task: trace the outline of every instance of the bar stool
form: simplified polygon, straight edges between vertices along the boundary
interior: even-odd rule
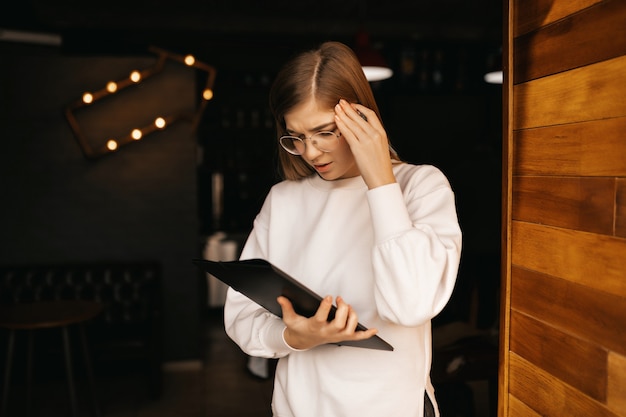
[[[33,358],[33,346],[34,332],[39,329],[56,328],[61,329],[71,416],[78,417],[78,410],[72,363],[72,357],[69,336],[69,327],[74,324],[78,327],[84,354],[86,374],[91,392],[93,404],[93,415],[100,416],[100,412],[95,393],[93,371],[83,324],[98,315],[103,309],[101,304],[93,301],[75,300],[61,300],[57,301],[42,301],[4,305],[0,305],[0,327],[9,330],[5,373],[0,416],[6,416],[9,394],[9,387],[11,380],[11,370],[13,363],[13,353],[16,330],[26,330],[28,334],[27,344],[26,415],[30,415],[32,388]]]

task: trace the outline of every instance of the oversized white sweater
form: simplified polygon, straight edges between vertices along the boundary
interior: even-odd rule
[[[332,181],[326,181],[315,175],[300,181],[285,181],[275,185],[268,195],[243,250],[241,259],[262,258],[296,278],[320,295],[342,296],[356,311],[362,325],[378,328],[378,335],[394,346],[393,352],[327,344],[308,350],[293,350],[285,343],[282,334],[285,325],[280,319],[232,289],[228,291],[224,313],[225,331],[248,355],[279,359],[275,376],[272,409],[275,417],[422,417],[425,389],[437,407],[429,375],[431,363],[431,319],[441,311],[448,301],[455,283],[461,250],[461,232],[458,223],[453,192],[445,176],[435,166],[403,164],[393,165],[397,183],[369,190],[361,177]]]

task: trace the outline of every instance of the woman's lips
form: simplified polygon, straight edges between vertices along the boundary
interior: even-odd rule
[[[323,164],[315,164],[314,167],[318,172],[325,172],[329,170],[330,168],[331,163],[327,163]]]

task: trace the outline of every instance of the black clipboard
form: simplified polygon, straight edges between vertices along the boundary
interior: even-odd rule
[[[302,316],[309,317],[314,315],[321,301],[322,297],[270,263],[262,259],[254,259],[234,261],[212,261],[201,259],[193,259],[193,263],[206,272],[212,275],[237,291],[243,294],[278,317],[282,317],[282,311],[276,299],[280,294],[286,297],[292,302],[295,311]],[[389,351],[393,351],[393,347],[379,336],[375,335],[369,339],[357,341],[343,341],[334,344],[342,346],[350,346]],[[329,317],[329,321],[333,319],[337,308],[333,305]],[[357,326],[357,330],[368,330],[360,322]]]

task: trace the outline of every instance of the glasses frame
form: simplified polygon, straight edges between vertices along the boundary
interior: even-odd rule
[[[339,143],[339,139],[341,136],[341,132],[337,133],[338,128],[332,131],[320,131],[313,134],[307,137],[303,135],[301,137],[290,135],[284,135],[279,138],[279,143],[283,149],[291,155],[300,156],[306,151],[306,140],[309,140],[312,146],[313,146],[320,151],[326,153],[331,152],[335,149],[323,149],[317,146],[315,142],[311,139],[315,136],[321,134],[331,134],[335,136],[336,142],[335,148]],[[288,140],[301,142],[304,148],[304,152],[300,152],[289,149],[283,142],[283,140]]]

